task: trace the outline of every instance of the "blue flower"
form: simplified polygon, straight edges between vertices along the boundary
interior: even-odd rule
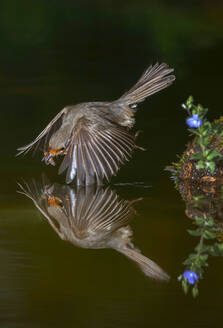
[[[187,270],[183,273],[183,277],[186,279],[187,279],[188,282],[193,285],[193,283],[194,285],[196,281],[199,280],[199,275],[195,272],[188,270]]]
[[[202,120],[199,120],[199,116],[198,114],[194,114],[194,115],[186,120],[187,125],[191,128],[198,128],[203,124]]]

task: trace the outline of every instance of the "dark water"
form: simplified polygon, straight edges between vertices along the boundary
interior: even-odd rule
[[[176,278],[183,270],[182,262],[192,250],[196,242],[186,231],[192,225],[184,213],[185,205],[164,168],[182,152],[188,139],[182,110],[179,105],[192,93],[196,101],[209,108],[209,119],[217,118],[221,113],[222,102],[223,8],[221,1],[187,1],[186,5],[173,1],[124,1],[120,4],[110,1],[81,2],[77,1],[24,1],[1,1],[0,8],[1,49],[0,54],[1,131],[2,153],[1,162],[0,227],[0,317],[1,327],[194,327],[218,327],[221,323],[223,300],[222,273],[223,263],[221,258],[211,259],[206,274],[200,285],[200,296],[196,299],[184,295]],[[147,65],[158,60],[168,62],[175,70],[177,79],[174,85],[140,105],[137,115],[136,129],[142,130],[138,143],[148,149],[146,153],[138,151],[112,182],[112,187],[122,199],[129,200],[144,197],[134,206],[138,214],[130,223],[134,238],[134,245],[172,277],[168,283],[153,281],[141,272],[140,268],[122,254],[112,249],[89,249],[79,248],[61,239],[35,207],[31,201],[16,192],[18,181],[34,179],[40,182],[43,171],[52,182],[63,183],[63,178],[57,178],[56,169],[46,167],[40,161],[40,156],[15,158],[16,148],[32,140],[48,122],[63,106],[84,101],[116,99],[133,84]]]

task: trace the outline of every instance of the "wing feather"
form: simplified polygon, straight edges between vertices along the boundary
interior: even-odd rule
[[[62,123],[62,119],[63,115],[67,112],[68,108],[66,107],[60,111],[54,118],[46,127],[36,138],[35,140],[28,144],[24,146],[17,148],[18,152],[16,156],[19,156],[20,154],[24,154],[28,153],[35,145],[35,149],[38,148],[42,140],[43,142],[43,146],[44,150],[47,148],[49,140],[52,134],[60,127]],[[45,137],[45,140],[42,139]]]
[[[104,129],[100,126],[92,127],[91,123],[87,119],[81,118],[81,122],[78,123],[72,134],[71,141],[68,147],[67,153],[65,156],[59,169],[59,174],[67,170],[66,180],[67,184],[74,180],[74,173],[75,173],[78,186],[79,185],[90,185],[95,183],[102,184],[105,177],[109,181],[112,176],[116,175],[121,165],[131,157],[133,151],[136,147],[135,142],[135,137],[124,128],[116,125],[112,125],[108,128]]]
[[[104,173],[102,179],[105,176],[107,180],[111,180],[110,179],[113,174],[113,172],[111,166],[110,167],[109,163],[98,148],[98,147],[97,143],[93,143],[92,140],[89,143],[90,146],[97,158],[97,162],[103,172]]]
[[[128,159],[127,155],[129,154],[128,150],[126,150],[123,146],[121,142],[119,143],[114,139],[112,140],[110,140],[111,147],[113,147],[113,149],[119,153],[123,158],[123,159],[127,161]],[[107,142],[106,136],[105,136],[102,134],[101,134],[101,138],[102,142],[108,143]]]

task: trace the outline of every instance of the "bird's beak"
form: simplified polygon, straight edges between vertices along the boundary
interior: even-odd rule
[[[44,161],[46,165],[52,164],[51,165],[55,166],[56,164],[53,158],[53,155],[47,152],[44,153],[44,158],[43,156],[42,161]]]

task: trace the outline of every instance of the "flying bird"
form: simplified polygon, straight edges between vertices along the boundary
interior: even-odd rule
[[[134,125],[135,121],[134,116],[138,103],[142,102],[149,96],[171,85],[175,79],[175,75],[169,75],[174,71],[166,63],[157,64],[149,66],[134,86],[117,100],[110,102],[88,102],[64,107],[37,137],[34,141],[25,146],[18,148],[18,155],[25,154],[31,150],[40,149],[43,153],[43,161],[48,165],[55,165],[55,158],[62,155],[64,156],[58,172],[60,174],[66,171],[66,183],[70,183],[75,179],[77,185],[88,185],[95,184],[102,185],[104,180],[110,181],[111,177],[117,173],[121,165],[128,161],[135,149],[140,148],[136,144],[137,133],[133,134],[130,130]]]

